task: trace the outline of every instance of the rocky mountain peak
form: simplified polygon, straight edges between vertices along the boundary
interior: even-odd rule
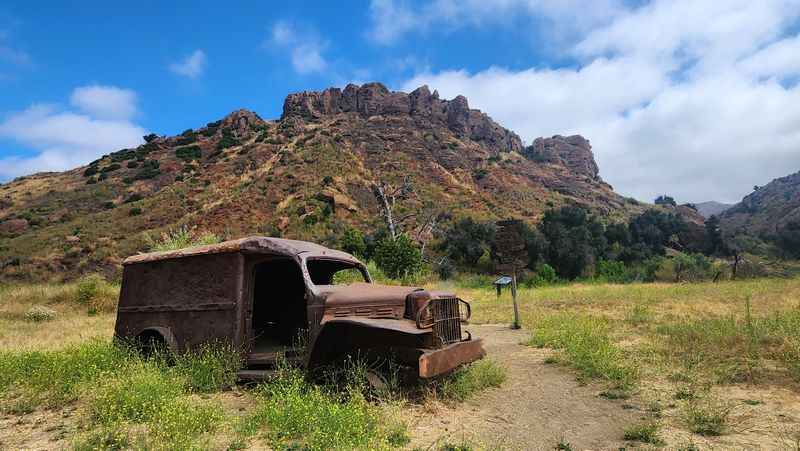
[[[428,126],[434,123],[444,125],[459,136],[471,139],[503,152],[522,151],[522,142],[518,135],[502,127],[481,111],[469,108],[468,100],[460,95],[449,101],[440,99],[437,91],[431,92],[427,86],[422,86],[409,93],[391,91],[382,84],[373,82],[358,86],[350,83],[343,89],[329,88],[322,91],[308,91],[292,94],[285,98],[281,120],[295,119],[299,118],[305,121],[317,121],[327,116],[344,113],[356,113],[365,118],[381,115],[410,115],[420,126]]]

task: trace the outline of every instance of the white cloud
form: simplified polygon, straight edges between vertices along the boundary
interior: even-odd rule
[[[558,27],[548,27],[549,34],[558,33],[567,34],[590,27],[608,20],[620,9],[618,0],[596,0],[589,2],[578,0],[435,0],[418,7],[405,0],[371,0],[370,7],[371,26],[367,34],[377,44],[392,44],[404,35],[415,31],[428,32],[433,28],[446,32],[465,27],[479,27],[491,24],[506,24],[520,17],[534,18],[540,21],[540,26],[550,23],[558,23]]]
[[[137,97],[134,91],[111,86],[92,85],[74,89],[70,99],[71,104],[82,111],[98,118],[105,119],[128,119],[135,115],[137,111],[136,105]]]
[[[33,156],[19,157],[13,156],[0,159],[0,180],[41,171],[65,170],[82,165],[106,153],[124,148],[133,147],[141,143],[146,130],[123,117],[109,117],[106,113],[119,113],[119,100],[113,96],[106,96],[109,101],[109,105],[103,105],[99,100],[104,96],[87,94],[98,86],[76,88],[72,94],[72,103],[82,109],[83,113],[64,109],[51,104],[36,104],[22,111],[11,113],[4,121],[0,122],[0,137],[16,141],[35,152]],[[117,87],[98,87],[109,92]],[[94,115],[101,111],[101,116]]]
[[[328,65],[323,53],[327,45],[317,34],[314,30],[308,29],[297,30],[297,27],[284,21],[279,21],[273,25],[270,39],[264,44],[268,47],[274,47],[288,52],[294,70],[300,74],[308,74],[325,70]]]
[[[202,75],[208,63],[207,56],[203,50],[198,49],[193,52],[180,61],[169,64],[169,70],[174,73],[183,76],[194,79]]]
[[[784,0],[753,2],[679,1],[655,1],[639,8],[618,13],[612,21],[588,30],[568,50],[581,61],[577,68],[554,69],[532,68],[516,72],[495,67],[475,73],[452,71],[419,74],[403,84],[406,91],[426,83],[444,96],[466,95],[472,107],[481,108],[529,142],[539,136],[579,133],[590,139],[603,176],[619,191],[648,201],[660,193],[670,193],[681,201],[737,201],[755,185],[763,185],[772,179],[800,170],[800,87],[796,82],[799,71],[800,38],[790,30],[800,14],[800,2]]]

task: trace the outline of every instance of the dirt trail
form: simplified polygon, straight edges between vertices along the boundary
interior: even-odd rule
[[[468,328],[475,336],[482,338],[489,357],[506,368],[508,379],[501,387],[489,390],[454,408],[439,405],[431,412],[418,409],[411,427],[414,447],[426,448],[439,438],[454,443],[470,440],[485,446],[505,449],[552,450],[561,438],[575,450],[616,450],[626,445],[622,439],[623,429],[641,418],[642,412],[624,408],[626,402],[606,400],[597,395],[604,389],[597,385],[580,385],[569,371],[561,367],[544,363],[545,358],[552,352],[519,344],[530,337],[530,331],[509,329],[507,325],[473,325]]]

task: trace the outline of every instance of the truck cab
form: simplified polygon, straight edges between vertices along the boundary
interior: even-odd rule
[[[194,349],[206,342],[226,341],[242,352],[247,367],[239,373],[242,378],[259,379],[280,356],[297,360],[309,370],[333,364],[348,356],[390,357],[411,368],[420,378],[432,378],[485,355],[481,342],[462,329],[471,313],[469,304],[451,293],[430,291],[418,287],[374,285],[365,265],[349,254],[308,242],[264,237],[249,237],[216,244],[171,251],[135,255],[123,261],[123,277],[115,329],[115,336],[146,346],[157,343],[179,353]],[[300,336],[304,346],[304,353],[297,348]]]

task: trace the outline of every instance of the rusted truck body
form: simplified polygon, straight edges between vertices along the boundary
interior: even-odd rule
[[[179,250],[136,255],[125,260],[115,331],[116,337],[140,343],[160,343],[175,352],[183,352],[213,341],[226,341],[243,352],[248,369],[242,371],[241,377],[258,376],[281,355],[291,356],[298,336],[307,336],[306,352],[297,355],[308,369],[323,367],[349,355],[389,356],[410,367],[422,378],[434,377],[482,357],[484,353],[481,340],[473,338],[462,327],[470,316],[470,305],[451,293],[430,291],[414,287],[375,285],[363,263],[351,255],[308,242],[262,237],[249,237],[216,244]],[[337,284],[343,274],[350,283]]]

